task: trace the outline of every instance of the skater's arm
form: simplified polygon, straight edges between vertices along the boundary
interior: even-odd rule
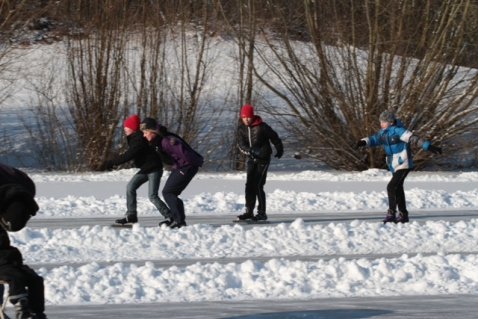
[[[112,161],[115,166],[120,165],[134,159],[137,154],[145,147],[147,146],[145,141],[140,138],[137,136],[131,138],[131,142],[128,149],[124,153],[120,155],[116,158],[112,160]]]
[[[9,237],[6,231],[0,226],[0,266],[9,264],[16,266],[20,266],[23,264],[23,260],[22,256],[20,252],[17,248],[10,245]]]
[[[240,152],[249,156],[252,154],[250,154],[251,146],[246,132],[248,128],[243,127],[239,127],[237,134],[237,145],[239,149]]]
[[[272,143],[274,145],[276,149],[276,153],[275,158],[276,156],[279,160],[282,157],[283,153],[283,144],[276,131],[275,131],[268,125],[264,123],[266,128],[265,131],[266,136]]]

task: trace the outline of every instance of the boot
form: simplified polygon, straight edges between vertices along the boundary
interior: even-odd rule
[[[14,303],[14,307],[16,315],[16,319],[34,319],[29,307],[29,303],[27,298],[23,297]]]
[[[186,226],[187,226],[186,222],[179,222],[173,221],[169,226],[170,229],[180,228]]]
[[[136,215],[127,215],[125,218],[116,220],[115,223],[123,225],[129,223],[137,223],[138,221],[138,219]]]
[[[257,215],[252,218],[253,221],[266,221],[268,218],[265,212],[261,212],[259,211]]]
[[[404,212],[399,212],[398,216],[396,220],[397,223],[407,223],[409,222],[408,211],[402,211]]]
[[[161,227],[163,225],[170,226],[172,224],[172,220],[170,219],[166,219],[163,221],[159,222],[158,226]]]
[[[240,221],[251,219],[255,216],[253,215],[252,211],[246,210],[246,212],[244,214],[240,215],[237,216],[237,220]]]
[[[384,220],[383,218],[383,223],[385,224],[391,222],[396,223],[396,212],[390,209],[389,209],[385,218]]]

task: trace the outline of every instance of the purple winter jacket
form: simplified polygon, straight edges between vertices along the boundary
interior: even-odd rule
[[[162,147],[165,152],[172,158],[173,162],[173,169],[179,169],[190,166],[202,166],[204,161],[203,157],[193,150],[190,146],[177,136],[171,134],[167,134],[162,141]]]

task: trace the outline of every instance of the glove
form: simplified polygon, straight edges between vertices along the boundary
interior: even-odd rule
[[[278,149],[274,157],[278,158],[279,160],[283,155],[283,149],[279,149],[279,151]]]
[[[260,151],[256,149],[252,148],[250,150],[251,157],[254,158],[259,158],[260,154]]]
[[[114,165],[112,161],[111,160],[107,160],[109,161],[106,161],[105,165],[105,169],[107,170],[111,170],[112,169]]]
[[[355,149],[359,149],[358,148],[366,146],[366,141],[363,140],[359,140],[356,144]]]
[[[439,154],[441,155],[442,153],[442,149],[440,147],[432,146],[434,145],[429,145],[428,150],[429,151],[436,155]]]

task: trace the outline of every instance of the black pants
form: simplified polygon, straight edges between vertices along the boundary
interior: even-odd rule
[[[169,207],[173,217],[173,220],[179,223],[185,223],[185,214],[183,201],[178,197],[191,181],[198,171],[198,166],[191,166],[179,169],[174,169],[170,174],[163,189],[162,193],[165,201]]]
[[[400,212],[407,213],[405,195],[403,186],[405,179],[410,171],[409,169],[401,169],[403,170],[398,170],[393,174],[392,178],[387,186],[387,190],[389,203],[389,209],[396,212],[397,205]]]
[[[12,303],[17,300],[16,296],[28,294],[29,305],[32,312],[36,314],[43,314],[45,309],[44,306],[45,301],[44,298],[44,284],[43,277],[39,276],[36,272],[26,265],[20,267],[11,265],[0,266],[0,280],[8,281],[10,300]]]
[[[266,213],[266,198],[264,190],[264,186],[266,182],[267,174],[269,163],[265,163],[253,160],[249,160],[247,164],[247,176],[245,188],[245,198],[246,204],[245,204],[247,212],[252,213],[255,207],[257,198],[258,205],[257,209],[258,213]]]

